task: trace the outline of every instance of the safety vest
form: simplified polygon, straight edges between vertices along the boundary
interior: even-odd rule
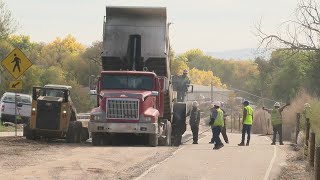
[[[273,109],[271,113],[272,126],[273,125],[277,125],[282,124],[282,117],[280,112],[279,109]]]
[[[217,114],[217,115],[214,121],[213,126],[217,126],[215,127],[219,126],[224,127],[224,121],[223,112],[219,107],[217,110],[216,108]]]
[[[252,125],[253,119],[253,109],[249,106],[245,106],[245,107],[247,114],[245,118],[243,123],[247,125]]]

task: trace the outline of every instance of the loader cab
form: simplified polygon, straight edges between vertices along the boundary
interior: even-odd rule
[[[79,132],[81,132],[81,122],[77,122],[76,111],[71,99],[70,94],[71,86],[53,85],[47,85],[43,87],[33,87],[32,102],[31,118],[29,122],[24,129],[24,135],[28,139],[35,139],[40,137],[53,138],[67,138],[67,142],[78,142],[78,140],[74,140],[74,129],[80,129]],[[72,129],[72,132],[69,130]],[[76,128],[75,123],[77,126]]]

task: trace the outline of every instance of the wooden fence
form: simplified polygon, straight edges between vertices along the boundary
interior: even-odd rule
[[[320,180],[320,145],[316,143],[316,141],[317,137],[319,139],[320,134],[316,134],[316,133],[312,131],[312,128],[309,120],[307,117],[305,124],[305,145],[304,143],[305,149],[305,154],[308,158],[308,160],[310,168],[314,174],[314,180]],[[296,144],[298,141],[298,135],[300,131],[300,125],[302,122],[301,123],[300,113],[297,113],[297,121],[296,140]]]

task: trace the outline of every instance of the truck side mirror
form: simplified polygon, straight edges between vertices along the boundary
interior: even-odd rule
[[[189,85],[187,86],[192,88],[191,89],[189,92],[189,87],[188,89],[188,93],[193,93],[194,89],[194,85],[188,84]]]
[[[159,92],[157,91],[152,91],[151,94],[151,96],[159,96]]]
[[[37,99],[40,95],[40,88],[42,87],[33,87],[33,89],[31,90],[33,90],[32,94],[32,98],[33,100],[37,100]]]
[[[64,91],[64,102],[68,102],[69,100],[69,95],[70,95],[69,91]]]

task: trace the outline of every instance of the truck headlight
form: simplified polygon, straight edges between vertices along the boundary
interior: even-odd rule
[[[32,111],[35,112],[36,110],[36,108],[32,108]]]
[[[145,117],[145,121],[147,122],[151,122],[152,118],[150,117]]]
[[[64,114],[68,113],[64,110],[63,113]]]
[[[90,120],[98,121],[101,120],[101,117],[97,115],[90,115]]]

